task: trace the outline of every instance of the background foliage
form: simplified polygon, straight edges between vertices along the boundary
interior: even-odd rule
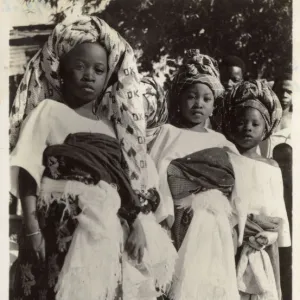
[[[155,73],[163,81],[171,76],[185,51],[190,48],[199,48],[202,53],[213,56],[220,61],[224,55],[233,54],[239,56],[245,61],[247,68],[247,75],[252,78],[264,78],[271,79],[278,73],[284,71],[291,71],[292,53],[292,0],[83,0],[82,13],[93,13],[101,17],[122,34],[129,42],[136,51],[141,71],[148,73]],[[55,22],[60,21],[67,16],[64,10],[53,15]],[[59,0],[43,0],[53,7],[57,7]],[[76,0],[68,0],[71,6]],[[26,0],[33,3],[35,0]]]

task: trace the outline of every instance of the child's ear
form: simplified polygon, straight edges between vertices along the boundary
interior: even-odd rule
[[[267,133],[267,129],[265,127],[262,137],[262,142],[266,137]]]

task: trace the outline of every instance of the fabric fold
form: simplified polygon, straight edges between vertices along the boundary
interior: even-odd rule
[[[244,242],[237,267],[237,281],[239,290],[245,294],[257,296],[259,300],[270,300],[268,299],[280,300],[281,296],[280,277],[279,262],[278,243],[276,242],[259,251],[251,247],[248,241],[251,236],[254,236],[258,233],[264,231],[278,232],[281,224],[281,218],[269,217],[261,215],[256,215],[252,214],[248,216],[245,228],[244,238]]]
[[[169,295],[171,300],[204,300],[208,299],[215,300],[234,300],[239,298],[236,282],[236,277],[234,257],[234,251],[229,218],[231,211],[230,205],[227,198],[218,190],[211,190],[189,196],[180,200],[177,205],[181,204],[187,207],[185,203],[189,203],[194,213],[193,217],[178,254],[179,258],[176,267],[173,281]]]

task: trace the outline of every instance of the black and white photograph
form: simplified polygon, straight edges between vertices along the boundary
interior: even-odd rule
[[[295,77],[298,67],[295,61],[293,15],[295,8],[292,0],[2,0],[2,14],[8,22],[7,39],[7,58],[4,63],[7,97],[1,98],[7,120],[4,130],[8,139],[1,141],[1,150],[7,154],[7,167],[1,167],[6,179],[3,209],[8,211],[6,232],[8,265],[4,272],[8,279],[7,290],[9,300],[296,300],[295,257],[293,223],[297,217],[295,210],[293,152],[297,131],[294,126],[295,94],[300,88]]]

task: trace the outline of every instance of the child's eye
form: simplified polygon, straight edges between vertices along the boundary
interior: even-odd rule
[[[205,103],[206,102],[208,102],[212,101],[212,98],[204,98]]]
[[[84,64],[82,63],[77,63],[74,65],[74,69],[79,70],[83,70],[84,68]]]
[[[100,74],[104,73],[104,70],[101,68],[95,68],[96,73]]]
[[[187,99],[191,100],[189,99],[195,99],[195,96],[193,95],[188,95],[187,98]]]

